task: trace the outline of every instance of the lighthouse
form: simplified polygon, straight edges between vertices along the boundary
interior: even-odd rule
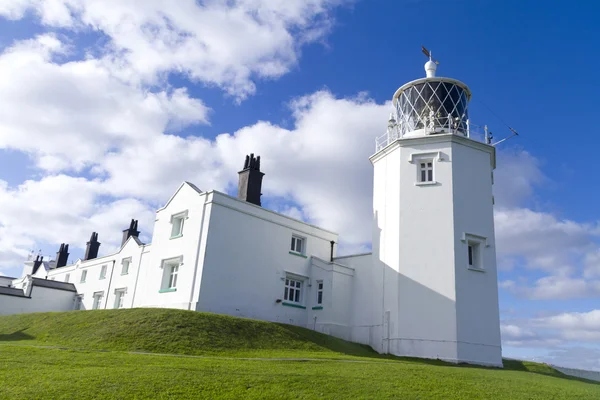
[[[386,133],[376,140],[376,153],[370,157],[374,170],[373,223],[373,267],[382,270],[382,299],[383,315],[382,351],[397,355],[432,358],[502,367],[492,189],[496,155],[486,128],[480,128],[470,122],[468,111],[471,92],[466,84],[455,79],[437,76],[438,63],[427,53],[429,59],[425,65],[426,77],[406,83],[396,91]]]

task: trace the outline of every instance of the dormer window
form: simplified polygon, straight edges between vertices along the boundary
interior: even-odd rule
[[[171,218],[172,229],[171,232],[171,238],[177,238],[182,236],[183,234],[184,221],[187,219],[187,211],[185,211],[180,213],[172,215]]]

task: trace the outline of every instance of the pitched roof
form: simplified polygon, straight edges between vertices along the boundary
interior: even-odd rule
[[[190,187],[199,194],[205,193],[201,190],[195,185],[187,181],[184,181],[178,188],[170,198],[162,207],[157,210],[158,211],[165,209],[175,197],[181,189],[183,187],[186,185]]]
[[[21,289],[5,287],[0,287],[0,295],[9,295],[13,296],[26,297],[23,290]]]
[[[187,184],[200,194],[204,193],[201,191],[203,190],[201,190],[194,184],[188,181],[185,181],[186,185]]]
[[[64,290],[68,291],[77,292],[75,285],[71,283],[62,282],[58,281],[44,279],[36,278],[32,278],[32,286],[44,287],[53,289]]]

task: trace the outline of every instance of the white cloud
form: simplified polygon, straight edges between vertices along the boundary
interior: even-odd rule
[[[71,29],[91,29],[101,32],[109,38],[104,59],[111,62],[123,79],[154,83],[161,79],[161,74],[174,72],[187,74],[191,79],[220,86],[240,100],[255,92],[255,78],[276,78],[288,72],[297,62],[300,48],[302,44],[320,39],[328,32],[332,24],[331,9],[351,0],[238,0],[225,2],[212,0],[201,3],[191,0],[168,1],[162,0],[147,0],[143,2],[128,0],[112,2],[110,6],[94,0],[11,0],[0,8],[0,15],[13,19],[22,18],[28,9],[39,15],[43,24]]]
[[[184,88],[164,90],[154,93],[121,81],[109,72],[100,61],[93,59],[56,64],[52,60],[52,56],[65,48],[54,35],[42,35],[34,39],[17,43],[0,55],[0,75],[12,77],[0,81],[0,98],[4,104],[0,111],[0,148],[13,148],[33,154],[39,167],[49,171],[59,171],[70,168],[80,169],[101,160],[107,150],[124,146],[133,141],[151,140],[171,126],[179,127],[195,123],[206,123],[208,110],[200,100],[190,98]]]
[[[559,345],[589,343],[593,344],[600,342],[600,310],[592,310],[588,312],[567,312],[539,317],[505,320],[501,325],[501,331],[503,343],[508,346],[523,347],[544,347],[556,349]]]
[[[549,181],[543,174],[539,160],[528,152],[520,149],[507,147],[497,153],[497,163],[498,167],[494,174],[494,194],[496,207],[501,209],[521,207],[525,201],[530,201],[534,193],[535,187],[543,184]]]
[[[101,250],[104,255],[120,245],[121,232],[126,226],[131,218],[139,219],[141,228],[147,232],[151,231],[154,220],[154,211],[145,204],[137,200],[129,199],[102,201],[104,191],[100,182],[62,175],[45,177],[37,181],[27,181],[15,188],[9,188],[5,182],[0,181],[0,267],[12,267],[22,263],[30,250],[37,250],[36,245],[41,243],[58,244],[63,242],[70,243],[72,247],[83,248],[92,231],[100,232]]]
[[[563,313],[551,316],[547,316],[534,319],[534,324],[546,328],[567,330],[570,331],[590,331],[600,336],[600,309],[587,312],[579,312]]]

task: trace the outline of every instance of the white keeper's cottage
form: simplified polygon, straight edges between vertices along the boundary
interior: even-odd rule
[[[262,208],[260,157],[248,156],[240,175],[237,199],[216,191],[204,191],[185,181],[156,215],[151,245],[140,242],[136,220],[124,231],[122,245],[117,253],[98,258],[98,234],[92,233],[84,259],[67,266],[68,245],[62,245],[54,261],[38,259],[26,262],[21,279],[0,278],[0,315],[26,312],[143,307],[161,307],[212,312],[298,325],[373,347],[377,352],[497,366],[502,366],[501,354],[492,189],[496,156],[486,131],[481,137],[468,119],[467,107],[471,96],[469,88],[460,81],[435,76],[436,64],[431,59],[425,66],[428,77],[409,82],[396,91],[386,134],[376,140],[376,153],[369,158],[374,168],[372,253],[336,257],[338,234]]]

